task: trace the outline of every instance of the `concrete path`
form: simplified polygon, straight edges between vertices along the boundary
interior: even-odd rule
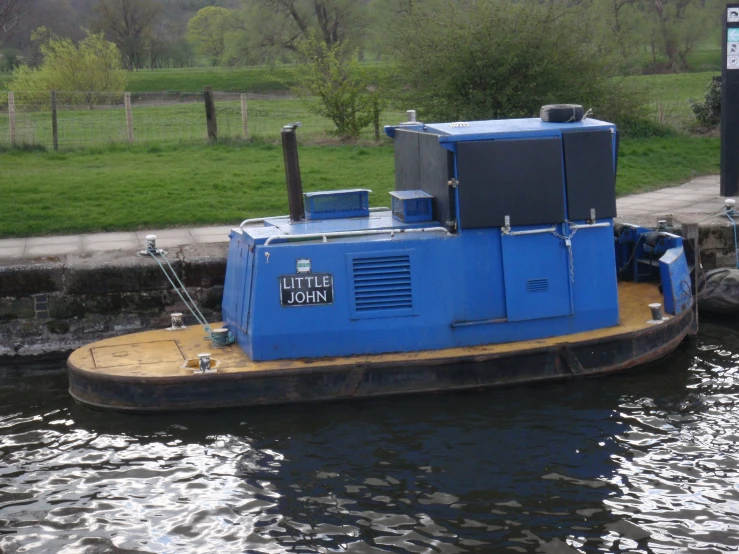
[[[68,255],[121,250],[133,252],[144,248],[146,243],[145,235],[153,234],[157,236],[157,246],[161,248],[170,248],[187,245],[226,242],[231,229],[238,226],[240,222],[236,222],[231,226],[184,228],[130,232],[116,232],[44,237],[9,239],[0,239],[0,259],[17,258],[26,258]]]
[[[144,248],[146,234],[157,234],[157,247],[168,248],[196,244],[227,242],[230,229],[241,223],[235,221],[232,226],[205,227],[74,235],[11,239],[0,239],[0,259],[54,256],[110,251],[136,251]],[[719,176],[707,176],[697,178],[682,185],[646,193],[622,197],[617,200],[618,219],[648,226],[656,226],[658,220],[671,218],[675,224],[701,221],[721,210],[725,199],[719,195]]]
[[[631,195],[617,199],[617,211],[619,220],[626,221],[647,226],[656,226],[658,220],[671,218],[675,224],[702,222],[709,223],[726,222],[726,218],[706,219],[722,210],[726,199],[720,195],[719,175],[698,178],[679,186],[666,188],[646,193]]]

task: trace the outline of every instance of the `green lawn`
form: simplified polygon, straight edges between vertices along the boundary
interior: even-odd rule
[[[131,92],[150,92],[173,91],[184,92],[201,91],[206,86],[212,86],[214,90],[228,92],[246,92],[266,94],[284,94],[288,92],[283,82],[290,79],[290,74],[287,68],[279,66],[273,69],[264,66],[249,68],[201,68],[167,69],[152,71],[143,70],[129,73],[128,88]]]
[[[196,68],[145,70],[128,73],[128,83],[127,90],[131,92],[161,92],[166,91],[189,92],[201,91],[206,86],[212,86],[214,90],[229,92],[247,92],[265,94],[284,94],[288,91],[282,81],[289,78],[289,72],[284,66],[273,69],[265,66],[250,68]],[[0,89],[5,89],[11,78],[11,74],[0,72]]]
[[[284,166],[281,148],[273,144],[232,143],[211,145],[131,147],[62,153],[7,151],[0,153],[0,199],[0,236],[24,236],[176,226],[238,223],[245,218],[287,213]],[[305,191],[347,188],[370,188],[372,204],[388,206],[389,192],[394,179],[392,147],[328,146],[309,146],[300,148],[300,161]]]
[[[720,75],[720,70],[703,72],[672,74],[648,75],[630,77],[626,79],[638,86],[643,87],[644,93],[649,102],[652,118],[656,121],[660,121],[680,131],[689,130],[695,123],[695,118],[689,103],[690,97],[701,102],[704,98],[705,88],[710,82],[713,76]]]
[[[718,137],[675,136],[644,139],[624,139],[620,144],[617,184],[617,192],[619,196],[661,187],[668,185],[676,185],[701,175],[717,174],[720,169],[720,141]]]
[[[688,71],[692,72],[721,71],[721,66],[720,25],[719,30],[714,37],[708,40],[697,48],[694,48],[688,56],[688,62],[689,66]],[[634,58],[642,67],[647,68],[653,66],[654,62],[650,48],[645,44],[641,50]],[[658,55],[656,59],[657,64],[667,64],[667,58],[663,55]]]
[[[0,238],[191,225],[234,224],[245,218],[288,213],[281,147],[259,141],[252,143],[237,142],[212,145],[119,146],[63,153],[0,149]],[[621,147],[617,188],[619,194],[679,183],[701,174],[717,173],[719,168],[719,143],[717,138],[678,136],[667,138],[624,140]],[[305,191],[347,188],[368,188],[374,191],[370,196],[372,206],[387,206],[394,181],[394,162],[392,146],[323,146],[302,144],[300,158]]]
[[[238,68],[204,67],[172,69],[142,70],[128,73],[128,85],[125,90],[133,93],[142,92],[201,92],[205,86],[212,86],[215,91],[280,95],[289,94],[285,82],[291,79],[290,65],[278,65],[273,68],[266,66],[244,67]],[[387,62],[366,62],[362,65],[370,70],[387,67]],[[11,74],[0,72],[0,90],[5,89],[10,80]]]

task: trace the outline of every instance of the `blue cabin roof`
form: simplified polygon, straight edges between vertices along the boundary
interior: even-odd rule
[[[427,124],[422,123],[406,124],[385,127],[386,134],[391,138],[395,138],[395,130],[399,128],[407,130],[423,131],[440,135],[439,142],[454,142],[508,137],[519,133],[548,135],[553,133],[558,135],[563,131],[570,131],[603,128],[610,128],[615,129],[615,125],[611,123],[589,118],[578,122],[564,123],[554,123],[544,122],[539,118],[523,118],[519,119],[474,121],[464,122],[431,123]]]

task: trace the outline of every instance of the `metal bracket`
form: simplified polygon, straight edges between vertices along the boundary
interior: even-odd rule
[[[594,224],[596,220],[596,212],[595,208],[591,208],[590,211],[590,218],[589,222],[590,224]]]
[[[455,188],[459,187],[459,183],[458,179],[454,178],[453,178],[448,181],[448,186]]]
[[[510,233],[511,229],[510,220],[510,216],[505,214],[504,219],[504,227],[501,231],[506,235]]]

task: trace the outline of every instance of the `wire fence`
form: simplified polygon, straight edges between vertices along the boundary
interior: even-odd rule
[[[215,136],[209,135],[206,105],[207,93],[140,93],[106,92],[83,93],[79,92],[33,92],[13,91],[5,93],[0,91],[0,146],[40,146],[48,149],[65,150],[99,147],[114,143],[131,144],[204,141],[211,139],[244,139],[257,136],[278,139],[281,126],[300,120],[303,124],[300,135],[314,138],[327,135],[331,128],[330,121],[309,112],[302,100],[280,97],[266,98],[262,96],[233,93],[211,93],[215,115]],[[387,112],[383,118],[383,124],[396,123],[402,120],[401,112]],[[370,140],[373,136],[372,129],[366,129],[362,138]]]

